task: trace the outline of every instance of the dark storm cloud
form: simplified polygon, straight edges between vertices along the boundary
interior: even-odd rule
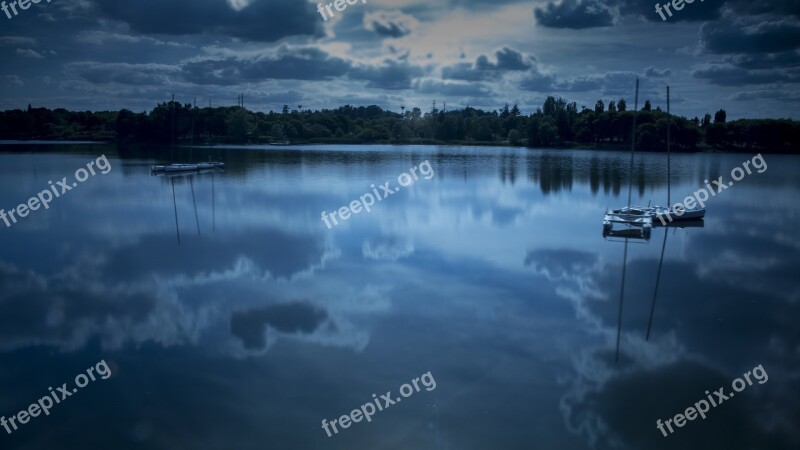
[[[707,52],[715,54],[749,53],[771,53],[788,51],[800,48],[800,21],[788,19],[765,21],[732,17],[727,17],[719,22],[709,22],[702,25],[700,32],[702,48]]]
[[[239,311],[233,313],[230,320],[230,326],[232,334],[240,339],[247,350],[264,349],[266,345],[265,327],[270,326],[282,333],[300,333],[309,334],[313,332],[328,318],[327,312],[306,302],[295,302],[291,303],[269,306],[264,308]]]
[[[377,34],[390,37],[397,38],[404,36],[410,33],[408,30],[393,22],[382,23],[375,21],[371,22],[372,28]]]
[[[279,50],[275,56],[262,56],[251,59],[234,58],[201,60],[189,62],[183,65],[184,76],[188,81],[199,84],[218,84],[222,85],[231,83],[261,81],[271,79],[325,80],[343,76],[352,68],[351,63],[340,58],[332,56],[321,50],[313,47],[291,48],[283,46]]]
[[[620,14],[639,16],[647,20],[660,23],[671,23],[683,21],[691,22],[704,21],[716,19],[721,16],[721,9],[727,0],[697,0],[690,4],[684,3],[684,8],[679,11],[673,11],[672,17],[667,17],[667,21],[663,21],[660,16],[655,11],[655,1],[651,2],[639,0],[609,0],[609,6],[618,6]],[[662,4],[667,2],[662,0]]]
[[[387,59],[381,65],[375,66],[363,65],[356,68],[349,74],[349,78],[356,80],[368,81],[367,87],[391,90],[399,90],[411,88],[412,79],[423,75],[424,71],[421,67],[413,65],[405,61],[391,60]]]
[[[555,83],[556,81],[554,76],[547,74],[543,74],[537,70],[533,70],[524,77],[520,83],[520,88],[527,91],[536,92],[550,92],[554,90]]]
[[[734,86],[755,85],[771,83],[800,83],[800,22],[796,19],[770,16],[740,17],[727,13],[720,21],[704,23],[700,29],[700,49],[707,54],[725,55],[722,59],[695,66],[692,71],[692,76],[699,79],[704,79],[713,84],[725,86]],[[752,96],[739,93],[734,96],[736,100],[752,99]],[[763,99],[772,98],[761,93],[758,97]]]
[[[728,5],[732,8],[733,11],[740,15],[749,15],[772,14],[780,16],[792,15],[796,17],[800,17],[800,2],[793,0],[760,0],[756,1],[750,0],[735,0],[733,1],[728,1]]]
[[[725,86],[735,86],[781,82],[800,82],[800,75],[797,71],[781,70],[748,70],[728,64],[713,62],[696,66],[692,72],[692,76],[699,79],[704,79],[713,84]]]
[[[531,67],[531,63],[519,52],[507,47],[505,47],[495,52],[496,63],[491,63],[485,55],[482,55],[478,57],[475,63],[476,69],[481,70],[511,71],[526,70]]]
[[[557,3],[554,1],[547,3],[545,7],[538,7],[534,9],[534,15],[539,24],[547,27],[560,28],[580,29],[598,27],[604,27],[613,25],[613,16],[607,5],[597,0],[562,0]]]
[[[447,79],[452,79],[470,81],[479,81],[487,79],[489,74],[488,73],[475,70],[472,63],[459,63],[453,65],[442,67],[442,78]]]
[[[205,34],[234,37],[253,41],[272,42],[288,36],[299,35],[322,35],[320,18],[313,5],[307,2],[292,0],[257,0],[242,10],[236,11],[224,0],[143,0],[131,1],[105,0],[91,0],[103,16],[128,24],[135,31],[146,34],[175,35],[188,35]]]
[[[137,86],[142,85],[166,85],[180,73],[180,69],[176,66],[160,64],[139,64],[117,63],[83,62],[65,64],[65,72],[74,74],[91,83],[101,84],[110,83],[117,83]]]
[[[469,81],[477,81],[495,79],[503,75],[499,72],[518,71],[523,71],[531,69],[535,60],[533,56],[529,55],[525,55],[511,48],[505,47],[495,52],[496,63],[491,62],[487,56],[481,55],[477,58],[474,64],[466,63],[460,63],[448,66],[442,67],[442,78]]]
[[[159,64],[137,64],[90,62],[70,63],[64,67],[69,72],[95,85],[113,83],[138,86],[143,85],[162,85],[184,81],[200,85],[226,85],[274,80],[296,80],[319,81],[341,78],[367,82],[367,87],[390,90],[409,89],[414,78],[424,75],[425,71],[422,67],[414,65],[403,59],[387,59],[377,65],[359,64],[334,56],[314,47],[292,47],[282,46],[275,54],[254,56],[249,59],[242,57],[230,57],[219,59],[195,59],[178,66]]]
[[[363,21],[365,29],[372,31],[381,36],[392,38],[399,38],[410,34],[417,27],[417,22],[415,18],[397,11],[381,12],[365,14]]]

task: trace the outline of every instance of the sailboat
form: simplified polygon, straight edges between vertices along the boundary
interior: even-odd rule
[[[222,162],[207,162],[205,163],[198,163],[190,164],[174,163],[163,165],[154,165],[150,167],[152,174],[167,173],[196,172],[224,168],[225,164]],[[170,105],[171,120],[170,124],[171,138],[171,162],[174,158],[174,93]],[[192,133],[192,141],[194,138],[194,133]],[[193,121],[193,129],[194,127],[194,119]]]
[[[633,218],[642,217],[650,217],[652,223],[666,225],[675,221],[698,221],[703,219],[705,215],[705,208],[688,209],[679,204],[665,207],[656,205],[651,207],[630,206],[630,193],[628,206],[609,212],[616,217],[621,217],[629,220]],[[670,87],[667,85],[667,112],[668,116],[667,127],[667,160],[668,206],[670,202],[671,190],[671,157],[670,146],[671,142],[670,135]],[[638,79],[637,81],[637,99],[638,97]],[[635,114],[634,116],[634,129],[635,127]],[[606,217],[610,214],[607,212]]]
[[[628,206],[617,210],[607,210],[604,216],[603,223],[603,233],[604,237],[609,236],[633,237],[649,239],[653,224],[653,215],[641,208],[631,208],[631,199],[633,164],[634,162],[635,144],[636,122],[638,108],[639,86],[639,80],[637,77],[635,92],[635,101],[633,115],[633,120],[629,176]],[[615,231],[613,228],[615,224],[624,224],[631,228],[621,231]]]

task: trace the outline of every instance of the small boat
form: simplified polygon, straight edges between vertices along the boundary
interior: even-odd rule
[[[603,218],[603,237],[611,236],[630,237],[633,235],[641,239],[650,239],[650,234],[653,229],[653,217],[648,214],[632,214],[620,213],[612,211],[607,211]],[[623,224],[628,226],[627,230],[622,231],[613,229],[615,224]],[[631,232],[631,236],[626,235]]]
[[[279,141],[271,142],[267,145],[276,146],[286,146],[291,145],[291,142],[287,140],[285,141]]]
[[[688,210],[684,208],[682,213],[678,214],[676,208],[672,207],[668,207],[655,206],[651,207],[631,206],[610,211],[614,214],[640,216],[645,215],[649,215],[655,223],[662,223],[662,225],[675,221],[694,221],[705,218],[705,208]]]
[[[220,168],[224,168],[225,163],[219,162],[207,162],[209,163],[187,164],[152,165],[150,170],[153,172],[189,172]]]
[[[654,223],[666,226],[673,222],[695,221],[702,220],[705,215],[705,209],[687,209],[680,204],[669,207],[655,206],[634,206],[630,205],[632,184],[632,177],[629,182],[628,201],[628,206],[612,210],[607,210],[603,220],[604,234],[616,223],[622,223],[639,227],[643,227],[644,218],[650,219],[648,228],[652,228]],[[635,149],[636,127],[636,114],[638,107],[639,82],[637,78],[636,84],[631,147],[630,172],[632,175]],[[667,189],[668,205],[671,191],[671,183],[670,164],[671,160],[670,147],[670,127],[668,123],[667,128]],[[670,90],[667,86],[667,113],[669,118],[670,110]]]
[[[208,168],[204,169],[199,169],[196,171],[174,171],[170,172],[166,171],[151,171],[151,176],[162,177],[182,177],[198,175],[207,174],[217,174],[224,173],[224,169],[220,168]]]

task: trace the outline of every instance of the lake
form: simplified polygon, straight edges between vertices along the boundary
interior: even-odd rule
[[[8,211],[95,161],[94,172],[49,203],[0,231],[0,414],[17,422],[0,433],[0,447],[11,449],[640,449],[683,448],[796,449],[800,444],[800,326],[800,201],[800,158],[764,154],[767,170],[754,171],[708,200],[705,221],[684,227],[655,227],[649,240],[603,236],[602,217],[606,208],[626,205],[632,179],[632,204],[667,204],[666,156],[640,151],[630,173],[628,152],[419,146],[361,146],[176,148],[176,160],[224,160],[226,170],[185,176],[151,176],[149,166],[170,150],[82,144],[58,145],[0,145],[0,207]],[[677,202],[753,158],[752,154],[679,154],[672,157],[671,200]],[[432,173],[330,228],[320,218],[357,199],[428,160]],[[747,373],[749,384],[699,418],[680,425],[675,417],[721,388],[732,393],[732,382]],[[375,401],[383,408],[365,422],[350,412]],[[45,415],[30,406],[49,396],[58,399]],[[660,432],[656,422],[670,419],[673,432]],[[336,433],[321,425],[339,420]],[[353,417],[345,428],[341,415]]]

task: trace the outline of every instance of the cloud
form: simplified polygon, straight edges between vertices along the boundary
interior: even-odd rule
[[[532,267],[536,272],[541,274],[552,280],[568,279],[577,278],[594,268],[599,261],[597,255],[593,253],[563,248],[561,249],[540,249],[529,251],[526,256],[524,262],[525,267]]]
[[[185,63],[182,67],[184,78],[188,81],[199,84],[213,84],[224,85],[232,83],[261,81],[273,79],[314,80],[326,80],[346,75],[352,68],[352,64],[348,61],[331,55],[322,50],[312,47],[296,47],[282,46],[273,54],[259,55],[250,59],[244,59],[240,57],[230,57],[222,59],[199,59]]]
[[[282,333],[291,334],[299,333],[308,334],[313,333],[328,317],[327,312],[307,302],[295,302],[291,303],[274,305],[261,308],[237,311],[233,312],[230,321],[231,333],[240,339],[247,350],[258,350],[266,348],[267,344],[265,327],[269,326]]]
[[[99,45],[103,45],[120,43],[127,44],[136,44],[145,43],[155,45],[181,46],[181,44],[161,40],[145,36],[138,36],[127,34],[116,33],[99,30],[89,30],[79,33],[75,40],[78,42]]]
[[[720,62],[711,62],[695,66],[691,73],[693,77],[707,80],[713,84],[725,86],[735,86],[770,83],[781,82],[800,82],[800,74],[786,70],[749,70],[729,64]]]
[[[508,47],[504,47],[495,52],[495,56],[496,62],[491,62],[488,57],[484,55],[480,55],[473,64],[467,63],[458,63],[441,68],[442,78],[467,81],[478,81],[496,79],[501,72],[525,71],[532,68],[536,60],[532,55],[523,55],[522,53]]]
[[[644,71],[645,76],[652,77],[665,77],[671,74],[671,69],[659,69],[654,66],[648,66]]]
[[[543,26],[554,28],[559,28],[580,29],[611,26],[614,22],[613,16],[607,5],[597,0],[561,0],[557,3],[554,1],[548,2],[544,8],[536,7],[534,10],[534,15],[538,23]]]
[[[617,7],[621,15],[630,15],[637,16],[649,21],[660,23],[672,23],[684,21],[688,22],[707,21],[716,19],[721,16],[721,9],[725,5],[727,0],[700,0],[690,4],[685,3],[684,8],[679,11],[673,11],[671,18],[665,11],[664,13],[667,18],[666,22],[655,12],[654,3],[638,0],[609,0],[608,5]]]
[[[749,54],[772,53],[791,51],[800,48],[800,21],[789,19],[783,19],[771,21],[762,21],[757,19],[726,16],[724,20],[704,23],[700,29],[700,46],[705,52],[715,54],[733,54],[738,53]]]
[[[134,2],[120,2],[116,0],[91,0],[91,4],[103,16],[129,25],[133,31],[151,35],[203,35],[224,36],[259,42],[273,42],[289,36],[304,35],[323,36],[322,25],[314,6],[307,2],[292,0],[261,0],[257,1],[237,0],[224,1],[218,0],[174,0],[167,2],[160,0],[138,0]]]
[[[395,236],[377,238],[367,241],[362,244],[362,256],[367,259],[395,261],[410,256],[415,251],[412,243]]]
[[[537,70],[533,70],[523,78],[520,83],[521,88],[528,91],[550,93],[555,91],[570,92],[580,92],[599,91],[608,95],[621,95],[630,93],[639,74],[627,71],[613,71],[605,73],[584,75],[558,79],[555,75],[543,74]]]
[[[18,49],[20,48],[16,49],[16,54],[23,57],[33,59],[44,59],[44,55],[41,54],[31,49]]]
[[[412,16],[403,13],[399,11],[382,11],[380,12],[369,12],[364,15],[363,23],[366,29],[372,31],[381,36],[391,38],[399,38],[410,34],[419,27],[419,22]]]
[[[406,61],[402,61],[386,59],[382,64],[377,66],[367,65],[361,65],[353,69],[348,76],[351,79],[368,81],[367,87],[391,90],[399,90],[411,88],[412,79],[424,75],[424,71],[421,67],[413,65]]]
[[[478,57],[475,63],[475,69],[480,70],[509,71],[515,71],[528,70],[531,66],[531,61],[536,60],[531,56],[526,58],[519,52],[507,47],[495,51],[496,63],[491,63],[485,55]]]
[[[727,55],[722,59],[727,63],[746,69],[769,69],[785,67],[800,67],[800,52],[793,49],[793,51],[775,53],[761,54],[747,54]]]
[[[14,75],[5,75],[0,78],[4,81],[3,85],[24,86],[24,83],[20,76]]]
[[[793,90],[789,90],[772,87],[772,88],[760,90],[740,91],[728,97],[730,100],[737,101],[754,101],[767,100],[790,101],[795,102],[800,100],[800,92]]]
[[[20,36],[0,36],[0,46],[36,46],[36,39],[32,38]]]
[[[418,93],[425,94],[438,94],[448,96],[477,97],[488,97],[492,95],[492,91],[486,86],[480,83],[451,82],[427,78],[423,79],[415,80],[413,87]]]
[[[180,67],[170,65],[149,63],[145,64],[113,63],[89,62],[66,63],[65,70],[70,73],[74,74],[91,83],[101,84],[114,83],[138,86],[145,85],[167,85],[174,82],[180,75]]]
[[[246,8],[252,4],[254,0],[227,0],[228,4],[237,12],[242,10]]]

